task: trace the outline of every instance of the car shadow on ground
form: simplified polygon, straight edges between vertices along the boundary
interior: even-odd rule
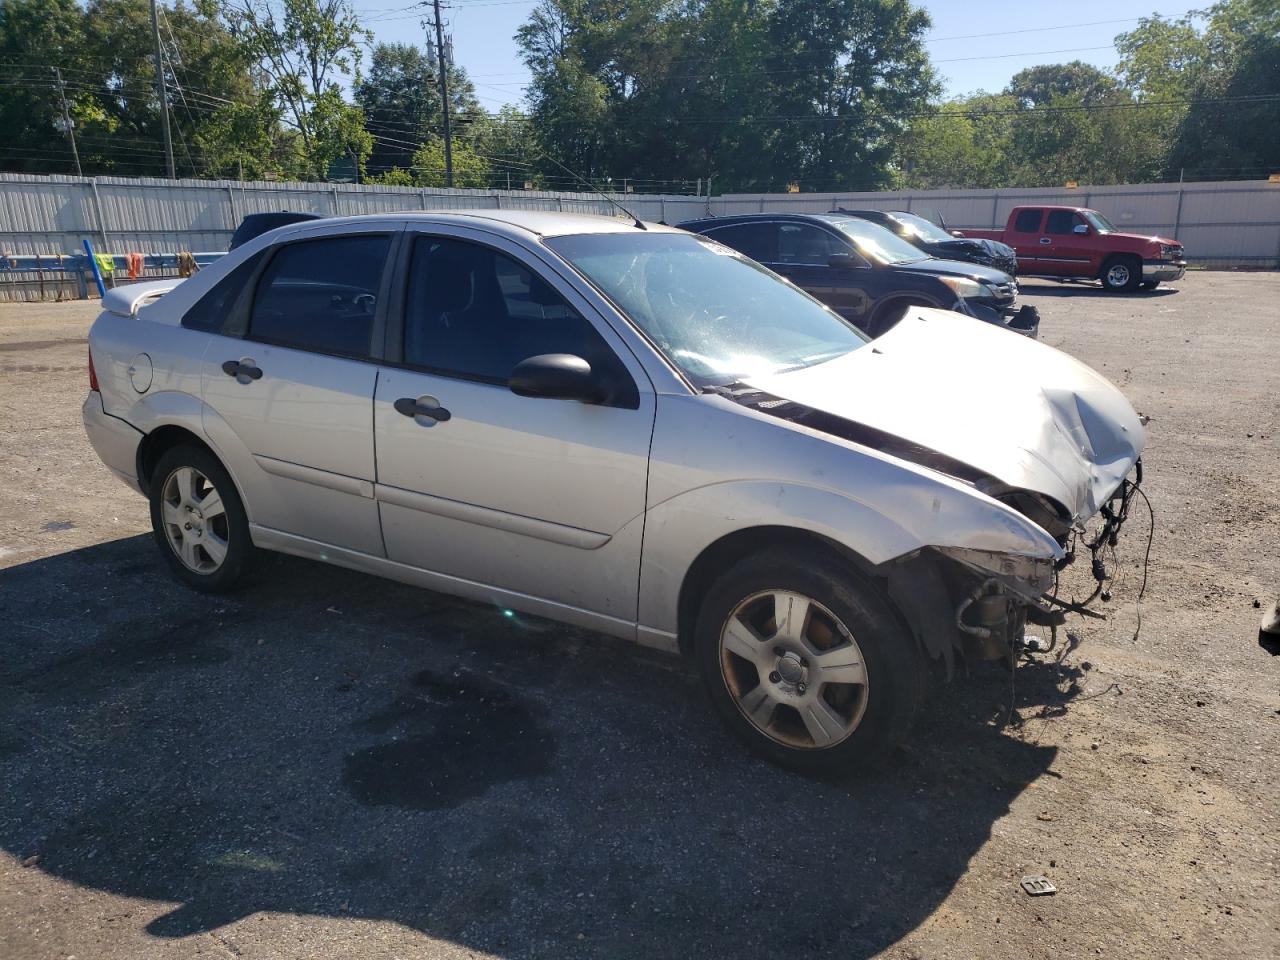
[[[1071,282],[1062,283],[1018,278],[1019,289],[1023,296],[1043,296],[1063,298],[1078,297],[1109,298],[1155,299],[1175,295],[1179,292],[1178,287],[1162,285],[1152,290],[1140,290],[1129,292],[1107,290],[1097,283],[1087,283]]]
[[[911,744],[874,772],[831,781],[801,778],[753,760],[722,730],[684,666],[628,644],[306,561],[276,556],[262,562],[253,585],[227,598],[198,595],[173,582],[148,537],[139,536],[0,570],[1,655],[7,666],[0,701],[0,847],[56,878],[171,908],[144,927],[156,937],[181,939],[262,911],[387,920],[498,955],[723,956],[818,954],[865,957],[895,943],[937,909],[1021,790],[1050,771],[1056,751],[999,728],[1011,678],[997,667],[960,680],[937,693]],[[1022,707],[1061,711],[1076,689],[1070,670],[1048,663],[1019,669],[1017,693]]]

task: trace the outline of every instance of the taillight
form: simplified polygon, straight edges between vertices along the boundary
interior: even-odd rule
[[[95,392],[100,392],[99,384],[94,366],[91,350],[88,355],[88,365],[89,387],[90,391]]]

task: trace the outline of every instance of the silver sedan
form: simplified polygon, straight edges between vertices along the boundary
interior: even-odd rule
[[[807,294],[729,248],[680,230],[601,217],[488,211],[315,220],[262,234],[187,281],[138,284],[110,292],[90,335],[90,391],[83,408],[88,435],[105,465],[150,499],[156,541],[176,576],[198,590],[227,590],[249,570],[258,549],[290,553],[582,626],[690,657],[728,726],[766,758],[808,770],[867,760],[907,733],[932,662],[951,666],[957,657],[1012,656],[1027,621],[1050,624],[1062,616],[1048,592],[1082,522],[1120,515],[1146,437],[1126,398],[1095,372],[1053,349],[956,313],[915,307],[895,329],[873,341]]]

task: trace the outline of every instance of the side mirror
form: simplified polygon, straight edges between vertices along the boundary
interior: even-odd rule
[[[1073,228],[1073,233],[1079,235],[1085,235],[1089,234],[1090,230],[1089,226],[1085,224],[1076,224]]]
[[[598,380],[587,361],[580,357],[569,354],[545,354],[528,358],[517,365],[510,376],[509,385],[512,392],[521,396],[536,398],[572,400],[595,404],[606,400],[608,391]]]
[[[953,229],[947,232],[949,232],[951,236],[958,238],[964,238],[964,234],[961,230]]]
[[[846,253],[837,253],[831,255],[828,260],[828,264],[830,268],[847,270],[856,269],[859,265],[858,261],[850,254]]]

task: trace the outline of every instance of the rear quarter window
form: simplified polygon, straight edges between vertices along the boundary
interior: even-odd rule
[[[216,284],[187,311],[181,322],[183,327],[205,332],[226,333],[228,322],[232,317],[240,297],[262,260],[264,251],[260,251],[247,259]]]
[[[1014,230],[1018,232],[1031,233],[1039,231],[1043,210],[1038,208],[1021,210],[1015,219]]]

